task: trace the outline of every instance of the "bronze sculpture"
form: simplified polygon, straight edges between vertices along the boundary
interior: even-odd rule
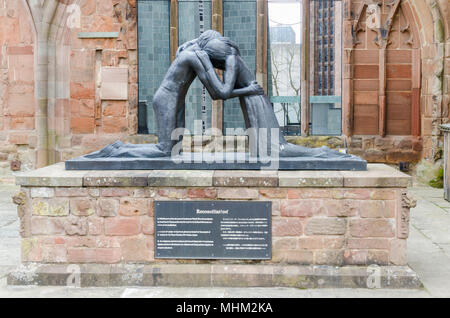
[[[308,148],[288,143],[282,134],[270,102],[263,90],[256,82],[252,74],[241,57],[237,46],[230,39],[221,36],[218,32],[210,30],[205,32],[198,38],[184,44],[178,49],[177,56],[170,67],[161,85],[155,94],[153,102],[158,125],[158,144],[124,144],[119,141],[106,147],[99,151],[86,156],[89,159],[111,157],[122,158],[126,157],[143,158],[170,156],[172,148],[178,140],[171,140],[171,132],[176,128],[184,127],[184,118],[185,110],[184,99],[193,80],[197,75],[214,100],[239,97],[247,128],[267,128],[267,140],[271,140],[271,129],[278,129],[279,157],[293,157],[302,156],[327,158],[331,157],[342,158],[351,156],[331,150],[327,147],[315,148]],[[225,71],[223,83],[218,77],[215,68]]]
[[[323,147],[317,148],[309,148],[296,145],[287,142],[282,133],[270,101],[241,57],[237,45],[216,31],[209,30],[205,32],[198,38],[185,43],[179,47],[176,58],[171,65],[163,81],[154,96],[153,103],[158,126],[158,144],[128,144],[118,141],[100,150],[77,159],[66,162],[66,167],[77,169],[81,167],[89,167],[89,162],[93,163],[98,169],[109,169],[100,164],[107,159],[113,160],[111,168],[122,169],[122,164],[114,160],[135,158],[142,159],[154,159],[161,158],[162,161],[152,160],[153,163],[159,162],[157,167],[145,165],[145,169],[149,167],[162,169],[175,166],[171,164],[166,167],[167,160],[180,154],[171,151],[177,149],[173,146],[181,141],[182,136],[175,140],[171,139],[172,132],[177,128],[184,128],[185,122],[185,97],[192,82],[197,75],[214,100],[239,97],[247,130],[256,143],[256,150],[252,151],[249,156],[260,158],[267,157],[276,158],[281,161],[285,157],[284,164],[286,169],[292,170],[296,168],[305,169],[334,169],[343,165],[346,170],[365,170],[366,162],[360,158]],[[218,76],[215,69],[223,70],[223,82]],[[327,165],[326,160],[334,160],[337,165]],[[232,166],[220,166],[227,170]],[[357,167],[351,166],[356,162]],[[241,168],[250,168],[245,165]],[[205,169],[214,169],[213,166]]]

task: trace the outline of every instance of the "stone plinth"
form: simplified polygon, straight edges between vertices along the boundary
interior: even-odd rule
[[[201,272],[234,265],[242,272],[242,266],[249,266],[250,270],[263,273],[272,280],[275,274],[294,265],[313,266],[319,265],[342,267],[341,271],[350,266],[384,265],[402,268],[407,264],[406,243],[409,226],[409,204],[406,189],[411,180],[409,176],[383,164],[369,164],[367,171],[354,172],[344,171],[125,171],[65,171],[63,163],[17,175],[16,181],[22,191],[13,199],[17,203],[21,224],[22,248],[22,262],[43,265],[64,266],[70,264],[115,266],[119,268],[138,264],[150,268],[168,265],[193,265],[206,264],[213,267],[202,268]],[[272,202],[272,259],[267,261],[223,260],[167,260],[154,258],[154,222],[153,205],[156,200],[251,200]]]

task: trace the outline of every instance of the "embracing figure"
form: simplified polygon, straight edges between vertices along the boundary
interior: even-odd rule
[[[120,158],[146,158],[170,156],[173,146],[181,140],[171,140],[172,131],[177,128],[185,128],[185,98],[189,88],[197,75],[214,100],[239,97],[245,121],[246,127],[256,129],[265,128],[267,142],[274,139],[271,135],[271,131],[277,131],[274,145],[268,144],[268,148],[261,153],[268,154],[275,144],[280,157],[303,157],[336,158],[350,157],[350,155],[343,154],[325,147],[317,148],[309,148],[295,145],[287,142],[283,136],[269,98],[265,95],[263,90],[257,83],[254,76],[241,57],[238,46],[228,38],[215,31],[210,30],[205,32],[198,38],[181,45],[177,52],[177,56],[171,65],[161,85],[154,96],[153,102],[158,128],[158,144],[124,144],[120,140],[100,150],[84,157],[89,158],[103,158],[107,157]],[[218,76],[215,69],[223,70],[223,82]],[[258,154],[262,152],[259,148]]]

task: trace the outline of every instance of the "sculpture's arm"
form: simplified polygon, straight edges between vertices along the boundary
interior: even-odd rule
[[[221,81],[216,72],[207,54],[203,51],[196,51],[196,54],[203,66],[204,72],[198,72],[198,76],[202,82],[206,82],[209,84],[202,83],[207,87],[208,91],[213,99],[220,99],[224,100],[230,98],[251,95],[259,95],[264,94],[263,89],[255,82],[244,88],[234,89],[238,72],[238,66],[235,55],[231,55],[227,57],[224,75],[224,82]]]

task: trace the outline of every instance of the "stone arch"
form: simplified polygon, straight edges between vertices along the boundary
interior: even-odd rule
[[[448,36],[447,31],[447,21],[443,18],[442,11],[443,2],[436,0],[427,0],[425,1],[410,1],[416,17],[420,24],[420,34],[422,42],[421,50],[422,56],[422,62],[421,117],[421,132],[423,140],[423,152],[422,157],[429,160],[434,160],[439,159],[442,146],[442,138],[439,126],[449,117],[448,102],[448,92],[446,97],[444,91],[445,41]]]
[[[70,67],[68,62],[70,54],[70,38],[71,30],[68,25],[68,19],[75,12],[68,10],[70,6],[77,5],[79,8],[84,0],[73,0],[59,4],[50,26],[48,43],[49,57],[48,88],[48,102],[49,114],[48,118],[49,144],[49,163],[55,163],[63,159],[58,149],[62,145],[67,144],[67,140],[70,136]]]

